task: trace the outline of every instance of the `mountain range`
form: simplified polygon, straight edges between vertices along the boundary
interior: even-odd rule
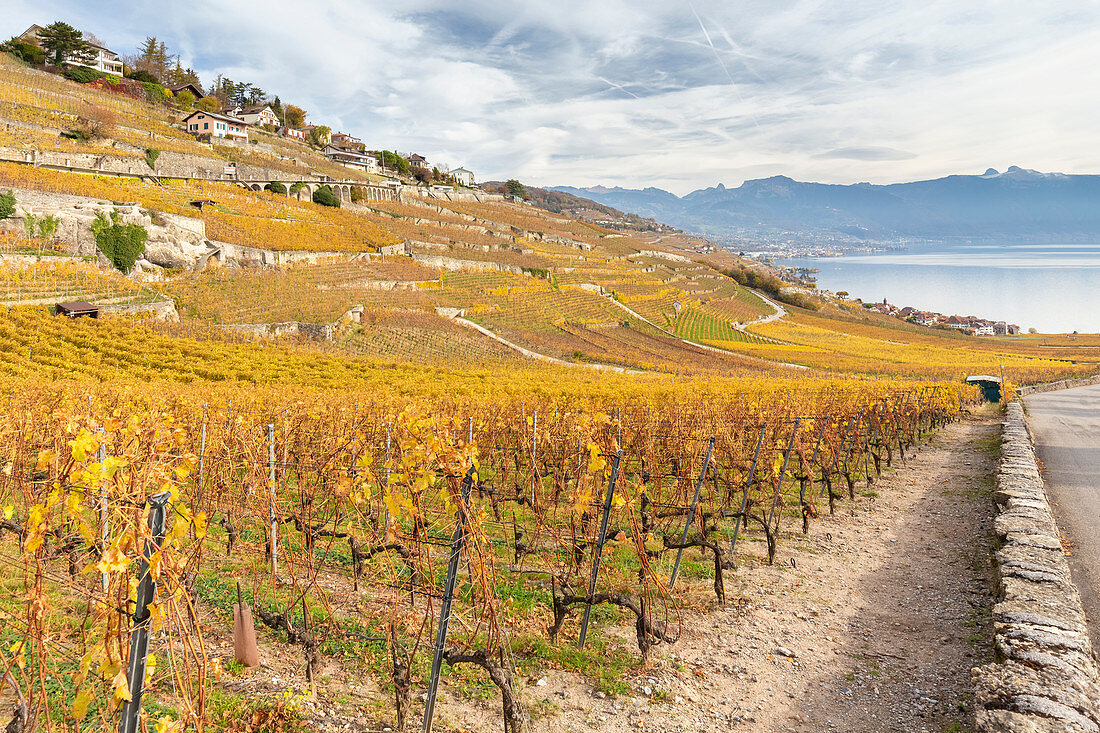
[[[560,186],[552,189],[591,199],[597,202],[721,240],[764,241],[801,237],[818,241],[876,242],[919,239],[933,241],[967,239],[978,241],[1021,242],[1100,242],[1100,175],[1073,175],[1040,172],[1013,166],[1002,172],[991,168],[981,175],[953,175],[937,179],[884,185],[864,183],[842,185],[802,182],[781,176],[746,181],[737,188],[715,187],[697,190],[682,197],[657,188],[631,189],[598,186],[587,188]]]

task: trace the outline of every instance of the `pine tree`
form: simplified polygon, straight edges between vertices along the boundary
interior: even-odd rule
[[[94,57],[94,52],[84,40],[83,33],[65,22],[57,21],[44,28],[37,33],[40,44],[53,64],[59,67],[66,61],[73,63],[90,63]]]

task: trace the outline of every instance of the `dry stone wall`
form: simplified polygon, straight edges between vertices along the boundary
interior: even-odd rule
[[[1002,543],[997,553],[998,601],[993,610],[997,662],[974,668],[976,727],[982,733],[1051,733],[1067,731],[1100,732],[1100,685],[1080,596],[1070,577],[1058,530],[1049,506],[1020,401],[1008,404],[997,488],[994,495],[1000,510],[993,526]]]
[[[1021,387],[1016,390],[1017,395],[1021,397],[1036,393],[1040,393],[1085,386],[1100,384],[1100,374],[1092,377],[1072,380],[1060,380],[1055,382]]]

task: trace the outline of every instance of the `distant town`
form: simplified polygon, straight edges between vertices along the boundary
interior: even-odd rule
[[[881,303],[864,304],[864,307],[926,327],[942,327],[976,336],[1014,335],[1021,333],[1021,327],[1015,324],[981,318],[971,315],[964,316],[954,315],[946,316],[938,312],[926,311],[907,306],[900,308],[888,303],[885,298]]]

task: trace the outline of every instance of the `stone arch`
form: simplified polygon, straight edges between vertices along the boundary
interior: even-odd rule
[[[254,183],[249,186],[249,188],[253,191],[258,191],[256,192],[262,191],[262,186],[258,183]]]
[[[314,189],[314,185],[309,183],[303,183],[302,188],[297,192],[296,196],[299,201],[311,201]]]

